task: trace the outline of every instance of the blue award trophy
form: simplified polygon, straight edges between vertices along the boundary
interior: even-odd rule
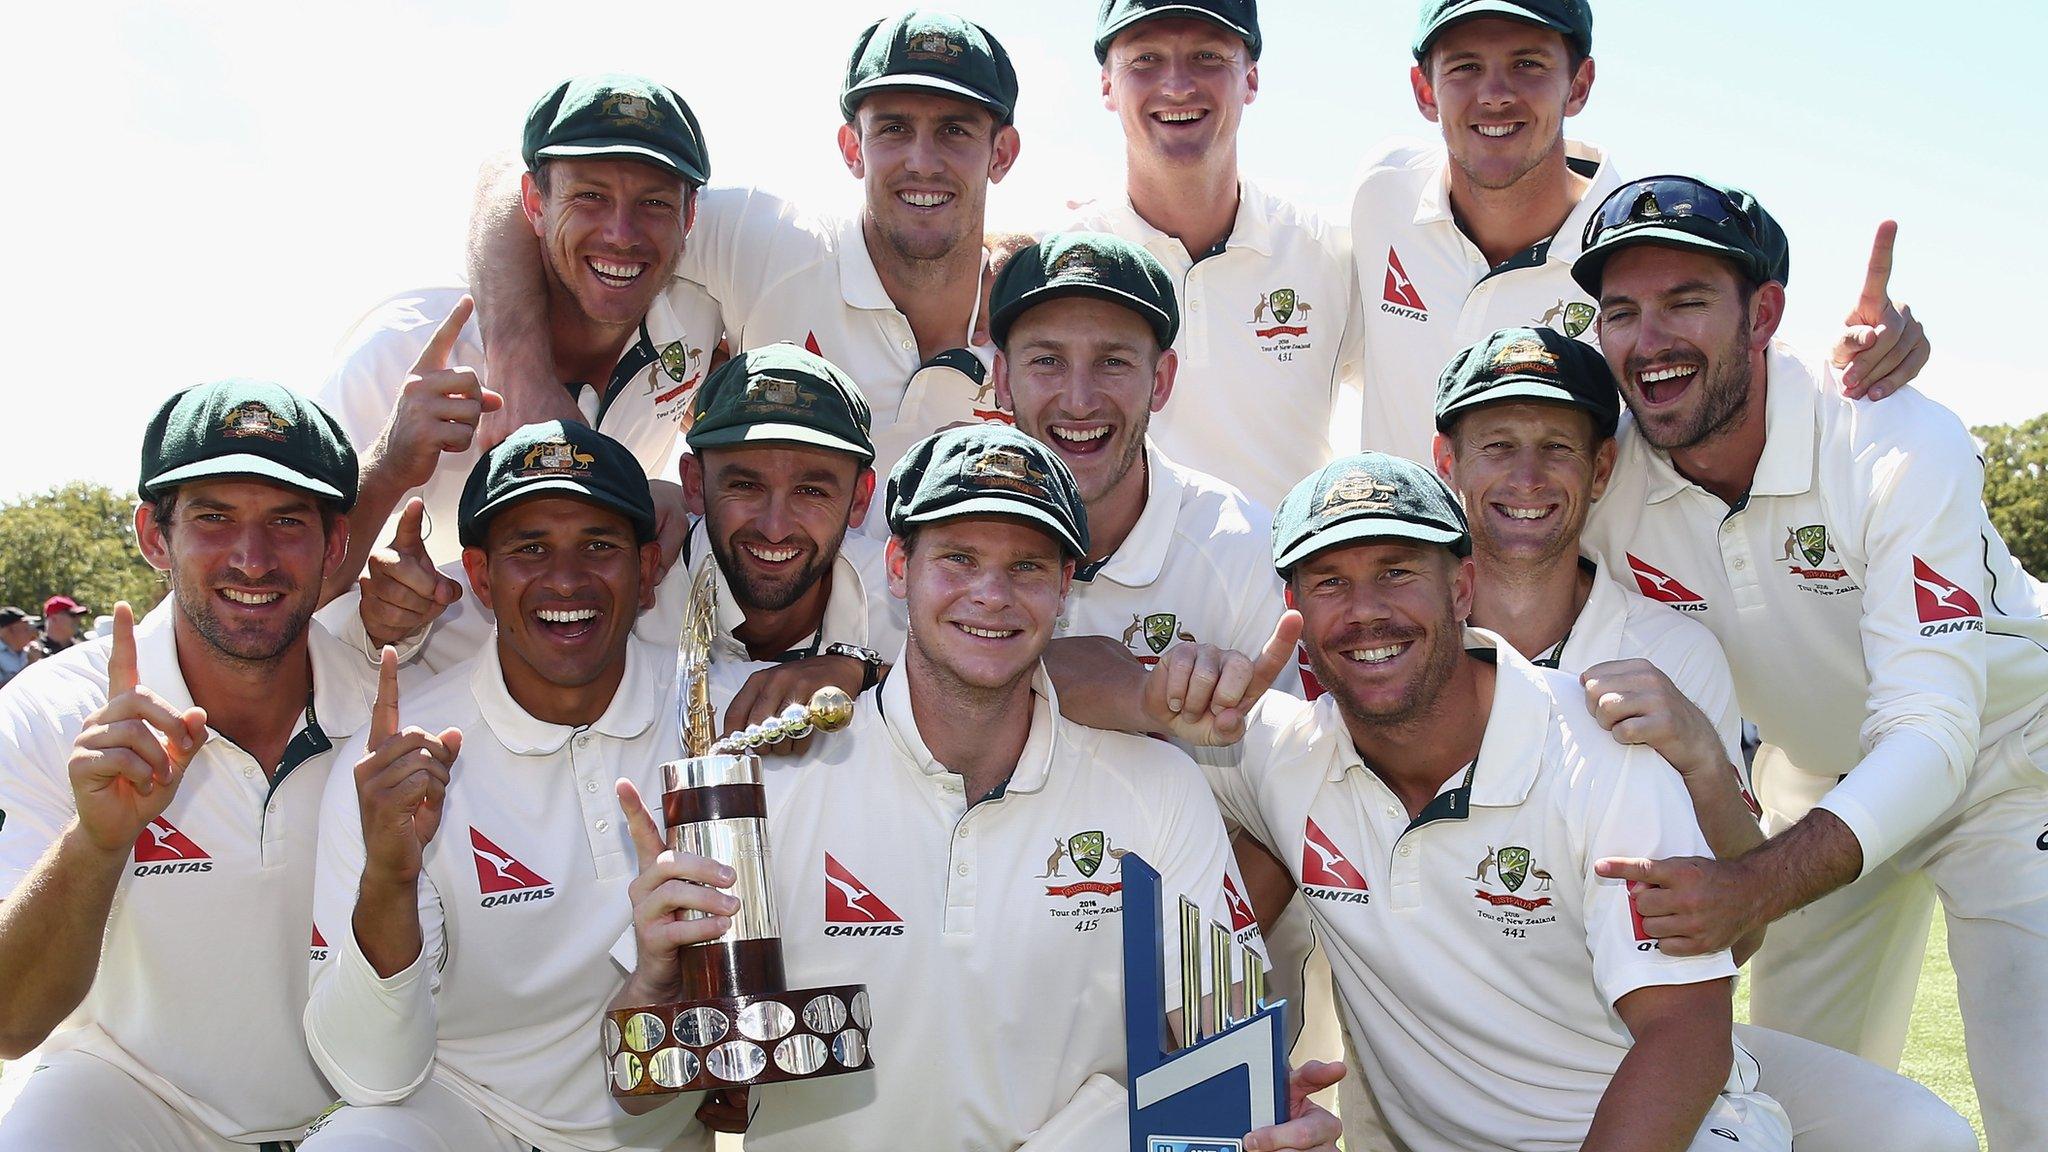
[[[1177,1045],[1168,1028],[1165,992],[1166,953],[1161,927],[1163,898],[1159,873],[1134,853],[1122,859],[1124,948],[1123,955],[1131,1152],[1241,1152],[1243,1137],[1251,1131],[1288,1120],[1288,1074],[1283,1001],[1265,1002],[1265,965],[1255,953],[1236,945],[1228,927],[1206,922],[1198,906],[1183,895],[1179,908],[1180,1009],[1187,1043]],[[1231,994],[1234,953],[1242,953],[1244,980],[1241,1000]],[[1215,992],[1205,1004],[1202,995],[1206,934],[1208,983]]]

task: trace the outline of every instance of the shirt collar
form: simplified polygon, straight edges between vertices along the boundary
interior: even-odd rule
[[[1147,436],[1144,458],[1146,469],[1146,500],[1139,518],[1122,544],[1092,569],[1088,579],[1102,579],[1126,587],[1144,587],[1156,582],[1164,569],[1177,529],[1184,484],[1178,468],[1163,456]]]
[[[868,589],[848,550],[863,545],[855,530],[849,530],[834,561],[831,584],[820,627],[812,632],[822,643],[843,642],[872,647],[869,625],[870,595],[888,596],[886,588]],[[705,523],[700,517],[693,529],[684,553],[689,559],[688,582],[691,586],[704,564],[714,566],[713,580],[717,590],[713,645],[717,658],[745,663],[755,660],[735,633],[746,622],[744,611],[729,590],[709,543]]]
[[[495,630],[474,663],[470,685],[481,717],[496,740],[514,755],[537,756],[556,754],[580,728],[546,722],[531,715],[509,695],[498,653],[498,639]],[[626,645],[624,674],[605,712],[587,729],[618,740],[628,740],[643,734],[657,720],[660,707],[671,697],[657,680],[653,645],[634,636]]]
[[[322,731],[336,743],[360,730],[368,721],[376,683],[360,652],[335,637],[315,619],[307,623],[308,648],[312,663],[314,711]],[[179,711],[195,705],[178,662],[175,623],[175,596],[168,595],[135,626],[138,681]]]
[[[1134,239],[1171,267],[1202,257],[1203,253],[1189,253],[1181,242],[1144,219],[1132,205],[1127,191],[1101,201],[1113,233]],[[1238,187],[1238,206],[1231,230],[1225,240],[1225,249],[1246,249],[1270,258],[1275,250],[1271,198],[1250,181],[1240,180]]]
[[[1034,670],[1032,680],[1032,719],[1030,733],[1009,780],[1002,788],[1004,794],[1033,793],[1044,787],[1057,745],[1058,702],[1051,682],[1041,662]],[[954,771],[936,760],[918,732],[908,686],[910,675],[906,646],[893,660],[894,671],[880,688],[877,703],[885,726],[899,754],[925,776],[941,776]]]
[[[1583,230],[1586,222],[1608,193],[1620,185],[1616,166],[1604,149],[1584,142],[1566,139],[1566,160],[1598,165],[1588,191],[1578,202],[1548,246],[1548,259],[1569,262],[1580,253]],[[1439,142],[1435,151],[1435,174],[1424,183],[1413,220],[1418,225],[1448,222],[1456,225],[1449,190],[1449,161],[1447,149]]]
[[[1835,387],[1831,373],[1817,373],[1785,345],[1774,341],[1766,359],[1765,444],[1750,486],[1748,495],[1767,496],[1799,495],[1811,489],[1813,481],[1815,428],[1820,390]],[[1649,476],[1645,492],[1646,503],[1657,504],[1696,486],[1676,469],[1667,452],[1650,446],[1637,429],[1633,434],[1647,460]]]

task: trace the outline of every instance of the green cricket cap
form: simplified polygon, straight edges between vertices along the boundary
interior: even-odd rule
[[[655,164],[700,187],[710,179],[710,164],[701,129],[693,112],[673,90],[649,79],[631,74],[612,73],[571,78],[556,86],[533,106],[525,125],[521,157],[530,171],[549,159],[588,158],[632,159]]]
[[[891,473],[885,494],[888,525],[897,536],[906,536],[916,527],[964,517],[1009,516],[1026,519],[1048,530],[1076,560],[1086,556],[1089,545],[1086,509],[1077,485],[1066,465],[1046,446],[1007,425],[983,423],[942,431],[916,443]]]
[[[1782,228],[1749,191],[1688,176],[1666,175],[1637,179],[1613,191],[1592,214],[1582,236],[1582,251],[1570,270],[1574,279],[1588,294],[1598,299],[1605,264],[1618,250],[1643,243],[1708,252],[1732,260],[1753,283],[1789,283],[1789,240]]]
[[[855,455],[864,466],[874,461],[870,409],[858,387],[839,368],[821,356],[784,341],[745,351],[731,358],[710,374],[693,398],[691,424],[686,440],[692,449],[761,442],[790,442],[818,446]]]
[[[955,15],[921,10],[874,22],[863,31],[850,57],[840,99],[841,111],[850,122],[861,102],[877,92],[899,90],[934,92],[960,97],[991,110],[1000,126],[1011,123],[1018,94],[1017,76],[1006,49],[984,27]]]
[[[1140,246],[1108,234],[1085,232],[1056,233],[1016,253],[1005,265],[992,286],[990,300],[990,332],[998,347],[1006,346],[1009,330],[1019,316],[1040,304],[1063,297],[1095,297],[1127,308],[1139,315],[1152,328],[1162,350],[1171,346],[1181,323],[1172,280],[1158,260]]]
[[[1422,0],[1413,52],[1418,61],[1424,58],[1436,37],[1448,27],[1466,19],[1483,16],[1505,17],[1549,28],[1559,32],[1583,55],[1591,56],[1593,15],[1586,0]]]
[[[1459,417],[1473,408],[1508,401],[1546,401],[1572,406],[1591,414],[1600,437],[1613,437],[1619,420],[1620,398],[1609,367],[1601,353],[1589,345],[1548,327],[1518,327],[1502,329],[1454,356],[1439,378],[1435,414],[1437,430],[1448,435]]]
[[[1368,540],[1397,539],[1444,545],[1461,558],[1471,553],[1467,521],[1453,494],[1433,472],[1412,460],[1377,452],[1366,452],[1336,460],[1295,485],[1276,511],[1273,529],[1274,565],[1284,579],[1302,560],[1331,547]]]
[[[633,524],[639,544],[656,538],[656,516],[648,481],[636,457],[619,442],[580,423],[550,421],[525,425],[480,458],[470,471],[458,505],[458,539],[464,547],[482,547],[489,520],[512,504],[537,495],[566,495],[622,514]]]
[[[338,422],[316,403],[278,384],[245,379],[234,379],[187,388],[166,400],[152,418],[144,433],[138,491],[145,500],[195,480],[237,476],[266,480],[336,502],[344,513],[355,505],[358,482],[358,457]]]
[[[1116,37],[1134,25],[1156,18],[1188,18],[1204,20],[1220,26],[1245,42],[1255,62],[1263,49],[1255,0],[1103,0],[1098,11],[1094,49],[1099,62],[1106,63],[1109,49]]]

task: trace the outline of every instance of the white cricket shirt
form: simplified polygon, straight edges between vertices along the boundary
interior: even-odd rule
[[[370,667],[315,623],[308,632],[315,687],[306,723],[288,745],[274,783],[250,755],[211,730],[167,808],[141,835],[115,895],[96,978],[81,1005],[46,1041],[43,1052],[80,1049],[123,1070],[194,1122],[232,1141],[291,1139],[334,1098],[308,1054],[298,1020],[306,998],[306,949],[315,939],[312,914],[316,832],[321,791],[350,737],[366,727],[375,686]],[[0,900],[11,894],[76,814],[67,765],[73,742],[88,716],[106,703],[110,639],[84,643],[28,668],[0,694]],[[138,681],[179,711],[194,705],[177,659],[173,599],[167,598],[136,624]]]
[[[1231,233],[1220,250],[1192,256],[1180,241],[1143,220],[1123,193],[1084,204],[1072,228],[1110,233],[1145,247],[1172,275],[1183,321],[1174,345],[1180,363],[1172,399],[1152,420],[1151,436],[1170,456],[1208,474],[1222,477],[1268,508],[1276,507],[1296,482],[1332,459],[1331,418],[1339,386],[1357,388],[1359,359],[1356,342],[1345,339],[1354,308],[1349,232],[1246,181],[1239,182],[1239,208]]]
[[[1636,923],[1625,884],[1596,877],[1594,862],[1608,856],[1710,855],[1680,779],[1648,749],[1615,744],[1586,710],[1575,676],[1533,667],[1492,634],[1469,629],[1467,648],[1494,655],[1498,671],[1481,754],[1412,821],[1397,796],[1364,765],[1330,695],[1308,704],[1269,692],[1256,708],[1236,761],[1207,767],[1223,811],[1276,852],[1300,885],[1329,959],[1347,1032],[1370,1052],[1366,1076],[1394,1134],[1415,1151],[1577,1148],[1631,1040],[1611,1005],[1638,988],[1719,980],[1737,971],[1728,952],[1683,959],[1660,952]],[[1725,1091],[1751,1092],[1756,1069],[1739,1051]]]
[[[932,758],[913,721],[906,668],[899,669],[879,690],[861,696],[850,728],[815,740],[801,762],[769,761],[767,782],[776,892],[789,980],[794,988],[865,982],[871,994],[873,1071],[758,1090],[748,1149],[782,1150],[1013,1149],[1070,1105],[1089,1114],[1077,1147],[1118,1148],[1129,1141],[1123,1093],[1081,1089],[1092,1078],[1125,1079],[1121,961],[1121,855],[1135,850],[1160,871],[1169,916],[1184,892],[1246,941],[1256,941],[1256,925],[1231,914],[1224,888],[1233,866],[1227,836],[1203,778],[1186,757],[1165,742],[1083,728],[1060,718],[1049,681],[1036,675],[1032,733],[1007,786],[971,804],[960,777]],[[1170,1003],[1179,992],[1170,969]]]
[[[631,779],[651,805],[662,795],[661,763],[680,755],[673,662],[667,650],[635,639],[628,644],[624,677],[606,713],[582,729],[533,718],[506,691],[495,644],[401,699],[402,721],[433,731],[452,726],[464,733],[435,836],[425,851],[418,906],[424,944],[420,958],[390,979],[380,979],[360,952],[351,925],[365,855],[353,772],[334,773],[322,803],[315,922],[330,947],[313,965],[304,1039],[344,1100],[359,1105],[396,1102],[432,1077],[495,1122],[543,1151],[665,1147],[681,1133],[687,1147],[711,1148],[710,1136],[691,1119],[700,1097],[687,1094],[644,1116],[629,1116],[614,1104],[599,1043],[599,1019],[626,977],[611,948],[632,923],[628,887],[639,867],[613,788],[617,778]],[[350,764],[362,755],[368,727],[344,754]]]
[[[2048,594],[2015,563],[1981,505],[1983,470],[1973,440],[1951,412],[1909,387],[1877,403],[1844,399],[1832,375],[1777,344],[1767,356],[1766,444],[1748,495],[1736,510],[1684,478],[1625,421],[1614,476],[1588,523],[1583,541],[1618,573],[1628,572],[1644,594],[1692,615],[1717,635],[1730,662],[1742,714],[1805,772],[1845,778],[1820,801],[1858,836],[1866,872],[1936,825],[1953,805],[1973,803],[2038,776],[2009,758],[1978,755],[2031,720],[2048,700]]]
[[[691,401],[708,368],[709,354],[718,342],[718,309],[700,287],[675,280],[653,303],[634,340],[625,349],[609,380],[581,383],[576,392],[577,405],[590,425],[628,447],[651,478],[674,478]],[[340,361],[313,398],[341,423],[357,453],[366,453],[383,430],[413,363],[468,288],[429,288],[392,297],[371,310],[343,340]],[[457,519],[461,491],[482,450],[475,444],[463,453],[443,453],[433,479],[414,492],[426,501],[428,551],[437,564],[460,558]],[[462,329],[449,364],[472,367],[483,378],[485,363],[478,324],[473,315]]]
[[[1437,381],[1451,357],[1499,329],[1516,326],[1549,327],[1596,344],[1593,305],[1569,274],[1580,251],[1583,227],[1602,199],[1622,182],[1604,151],[1577,141],[1566,140],[1567,163],[1593,184],[1551,239],[1495,267],[1459,227],[1451,207],[1444,142],[1395,139],[1367,161],[1352,206],[1351,227],[1358,297],[1363,319],[1363,446],[1430,464]]]

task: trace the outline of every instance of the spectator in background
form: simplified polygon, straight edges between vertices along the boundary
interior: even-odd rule
[[[90,611],[67,595],[53,595],[44,602],[43,611],[44,621],[40,640],[46,654],[55,654],[81,641],[79,619]]]
[[[29,664],[34,662],[46,654],[39,640],[34,619],[17,606],[0,607],[0,687],[4,685]]]

